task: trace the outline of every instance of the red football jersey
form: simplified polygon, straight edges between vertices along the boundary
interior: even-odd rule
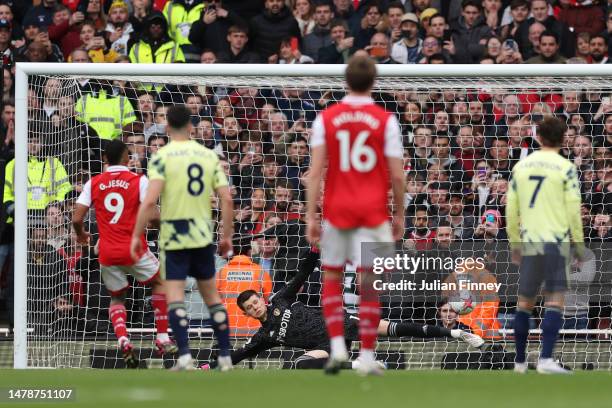
[[[317,118],[313,124],[311,147],[326,145],[328,163],[323,200],[323,217],[335,227],[344,229],[378,226],[389,219],[388,194],[390,186],[390,179],[387,161],[388,157],[403,158],[400,128],[396,117],[375,104],[370,97],[347,96],[341,102],[326,109]]]
[[[130,172],[126,166],[110,166],[105,172],[92,178],[85,185],[76,203],[95,208],[97,225],[99,232],[99,263],[106,266],[130,265],[134,263],[130,254],[130,245],[140,203],[144,198],[148,184],[148,180],[145,176]],[[147,248],[146,240],[143,234],[143,248]]]

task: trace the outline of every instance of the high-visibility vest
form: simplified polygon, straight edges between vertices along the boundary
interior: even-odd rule
[[[54,157],[48,157],[43,162],[31,156],[28,161],[27,184],[28,193],[27,196],[27,210],[44,210],[48,204],[54,201],[62,201],[67,193],[71,191],[72,187],[66,171],[60,160]],[[4,198],[3,202],[14,202],[15,198],[14,180],[15,174],[15,160],[13,159],[7,164],[5,172]]]
[[[268,273],[263,270],[261,266],[253,262],[248,256],[239,255],[232,258],[217,274],[217,286],[218,292],[227,311],[230,325],[231,334],[237,336],[249,336],[254,334],[261,326],[260,322],[255,319],[246,316],[238,306],[236,300],[240,293],[246,290],[254,290],[267,301],[272,291],[272,281]]]
[[[192,24],[200,19],[205,6],[204,3],[195,6],[188,11],[185,8],[182,4],[177,4],[170,0],[164,7],[163,13],[168,23],[168,34],[178,45],[191,44],[188,38],[190,29]]]
[[[499,306],[499,302],[491,301],[478,303],[475,307],[473,311],[468,314],[458,316],[458,321],[463,324],[470,327],[473,333],[485,339],[494,339],[500,337],[499,330],[501,329],[501,325],[498,320],[497,317]]]
[[[169,41],[163,44],[155,51],[154,56],[151,47],[147,42],[140,41],[132,46],[129,55],[130,61],[133,63],[166,63],[185,62],[185,57],[179,45],[173,41]]]
[[[84,123],[88,123],[97,133],[100,138],[110,140],[114,139],[121,135],[123,127],[135,121],[136,117],[132,106],[128,99],[124,96],[108,97],[105,91],[101,90],[97,97],[86,93],[77,101],[75,109],[78,120]]]

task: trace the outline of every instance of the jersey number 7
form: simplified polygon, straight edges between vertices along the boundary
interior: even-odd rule
[[[531,176],[530,175],[529,180],[536,181],[537,183],[531,199],[530,202],[529,208],[533,208],[535,203],[535,201],[540,190],[543,182],[545,178],[545,176]]]

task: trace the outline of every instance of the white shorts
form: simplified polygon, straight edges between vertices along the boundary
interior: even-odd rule
[[[159,261],[151,251],[147,251],[139,261],[130,266],[122,265],[110,266],[100,265],[102,279],[107,289],[111,295],[119,294],[128,288],[129,285],[126,274],[130,274],[139,282],[143,284],[149,283],[159,272]]]
[[[352,229],[340,229],[335,227],[327,221],[323,221],[321,241],[321,263],[324,270],[331,270],[344,271],[345,264],[349,262],[358,267],[372,265],[363,265],[362,255],[369,259],[373,259],[372,257],[362,253],[362,243],[385,243],[392,244],[393,240],[391,227],[389,222],[385,222],[377,227],[363,227]]]

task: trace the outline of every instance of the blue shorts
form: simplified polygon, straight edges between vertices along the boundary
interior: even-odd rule
[[[568,286],[568,281],[569,263],[565,256],[561,255],[560,246],[553,244],[545,244],[544,249],[544,254],[539,255],[525,256],[522,257],[520,268],[519,289],[519,295],[530,298],[536,297],[543,283],[545,292],[563,292],[567,290]]]
[[[208,280],[215,277],[215,258],[216,246],[211,244],[205,247],[180,250],[168,250],[162,251],[160,257],[162,278],[169,280],[185,280],[187,276],[191,276],[198,280]]]

